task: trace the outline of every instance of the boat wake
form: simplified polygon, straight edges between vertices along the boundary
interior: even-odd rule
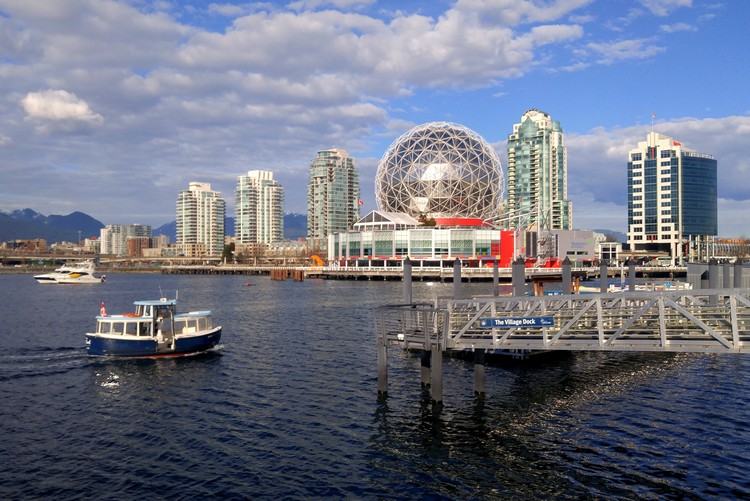
[[[36,349],[24,349],[0,355],[0,381],[65,373],[91,363],[83,347],[64,347],[55,349],[44,348]]]

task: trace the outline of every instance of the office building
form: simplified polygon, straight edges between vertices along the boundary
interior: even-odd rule
[[[513,133],[508,136],[507,149],[508,198],[506,216],[504,226],[510,228],[533,229],[543,233],[553,230],[572,230],[572,202],[567,199],[567,157],[564,134],[559,122],[551,120],[550,115],[533,108],[522,115],[521,122],[513,125]]]
[[[718,234],[717,199],[717,161],[710,155],[689,150],[673,138],[651,131],[644,142],[638,142],[638,147],[630,151],[627,166],[628,192],[628,242],[631,249],[652,252],[668,252],[673,262],[684,257],[701,259],[705,255],[708,241]]]
[[[221,255],[224,247],[225,221],[226,205],[219,192],[212,191],[210,183],[190,182],[188,190],[180,191],[177,202],[176,233],[176,243],[182,250],[184,255],[190,257],[197,257],[202,255],[211,256]]]
[[[359,208],[361,204],[358,172],[355,168],[354,160],[344,149],[333,149],[319,151],[317,157],[313,160],[309,171],[308,194],[308,209],[307,236],[311,238],[324,238],[333,233],[347,231],[359,218]]]
[[[253,170],[238,177],[235,193],[235,239],[238,244],[261,243],[269,245],[274,242],[284,240],[284,189],[278,182],[273,179],[273,172],[261,170]]]

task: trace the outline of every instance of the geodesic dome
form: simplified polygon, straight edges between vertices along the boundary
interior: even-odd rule
[[[422,215],[434,217],[464,217],[490,219],[498,215],[501,202],[504,196],[504,176],[499,159],[491,145],[475,132],[461,125],[445,122],[433,122],[418,126],[405,133],[389,146],[379,164],[375,179],[376,204],[382,211],[406,213],[416,218]]]

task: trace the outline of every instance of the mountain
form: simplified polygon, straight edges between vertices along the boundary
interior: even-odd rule
[[[104,226],[101,222],[82,212],[74,212],[66,216],[60,215],[45,216],[29,208],[21,210],[15,210],[9,213],[0,212],[0,241],[41,238],[49,243],[65,241],[76,242],[92,236],[99,237],[100,231]]]
[[[288,240],[295,240],[299,238],[305,238],[307,235],[307,215],[296,213],[286,213],[284,216],[284,238]]]

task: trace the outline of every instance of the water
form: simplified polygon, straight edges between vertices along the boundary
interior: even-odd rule
[[[741,355],[581,353],[535,364],[500,363],[487,366],[486,399],[473,397],[472,364],[456,359],[444,359],[444,408],[435,408],[419,387],[419,356],[395,350],[389,350],[389,397],[378,399],[372,308],[402,298],[402,284],[395,282],[272,281],[254,276],[255,287],[243,287],[245,276],[110,275],[106,284],[75,287],[41,286],[28,275],[0,275],[0,426],[0,499],[203,499],[207,498],[490,499],[725,499],[750,497],[749,357]],[[178,289],[183,309],[209,308],[224,328],[221,349],[204,355],[170,360],[106,360],[85,356],[83,333],[91,329],[102,300],[110,313],[131,311],[132,300],[158,297],[159,286],[170,296]],[[450,294],[451,285],[414,283],[415,300]],[[488,294],[491,284],[466,284],[475,293]]]

